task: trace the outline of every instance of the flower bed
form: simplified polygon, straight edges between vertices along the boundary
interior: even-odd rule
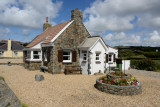
[[[124,74],[124,76],[117,76],[113,75],[110,73],[105,76],[101,77],[100,78],[96,80],[96,85],[95,85],[98,90],[109,93],[119,95],[130,95],[141,94],[142,92],[142,85],[136,78],[131,75],[128,75]]]

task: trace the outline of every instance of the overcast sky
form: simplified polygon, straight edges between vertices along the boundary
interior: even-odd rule
[[[61,23],[65,21],[70,20],[71,10],[77,8],[83,12],[83,21],[86,27],[91,35],[101,35],[105,42],[109,45],[114,46],[123,45],[123,46],[127,45],[138,46],[136,45],[143,46],[160,46],[160,0],[77,0],[79,1],[73,0],[0,0],[0,40],[4,39],[8,39],[17,40],[24,42],[29,42],[42,32],[43,23],[45,22],[45,17],[49,16],[49,22],[53,25]]]

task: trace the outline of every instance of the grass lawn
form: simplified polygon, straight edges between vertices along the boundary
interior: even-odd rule
[[[160,60],[153,60],[156,64],[157,68],[157,72],[160,72]]]

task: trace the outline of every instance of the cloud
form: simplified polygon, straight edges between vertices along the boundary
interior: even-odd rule
[[[154,46],[159,46],[160,44],[159,40],[160,42],[160,33],[157,31],[155,30],[151,33],[150,33],[148,37],[144,39],[144,41],[147,45]]]
[[[160,45],[159,40],[160,42],[160,32],[156,30],[153,31],[149,33],[147,31],[148,35],[144,32],[144,33],[139,32],[141,33],[137,34],[139,33],[135,34],[127,34],[123,32],[117,33],[110,34],[112,33],[110,33],[105,36],[103,36],[104,39],[106,43],[112,45],[116,46],[120,45],[125,46],[140,46],[138,45],[145,46],[158,46]]]
[[[133,34],[127,35],[126,33],[122,32],[118,33],[111,34],[110,32],[108,35],[107,35],[103,37],[107,44],[108,43],[111,45],[123,45],[124,46],[129,45],[133,45],[133,46],[137,45],[141,45],[141,36]]]
[[[125,31],[133,29],[135,26],[136,25],[143,27],[147,27],[156,29],[160,27],[160,11],[159,13],[160,7],[160,0],[96,0],[96,1],[92,3],[90,7],[85,9],[84,11],[85,21],[85,25],[90,32],[94,35],[100,33],[102,33],[108,31],[125,32]],[[135,17],[137,17],[137,20],[135,20]],[[133,23],[130,22],[134,21],[133,22]]]
[[[10,31],[8,28],[4,28],[0,27],[0,40],[6,39],[8,35],[8,34]]]
[[[2,24],[4,26],[13,26],[27,28],[34,28],[38,29],[42,28],[42,25],[45,21],[45,17],[47,17],[47,16],[52,19],[58,16],[58,13],[63,3],[58,1],[53,3],[52,0],[2,0],[0,4],[0,24]],[[54,24],[55,24],[55,22],[51,22]]]

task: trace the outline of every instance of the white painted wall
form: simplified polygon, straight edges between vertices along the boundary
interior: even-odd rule
[[[87,53],[87,59],[85,63],[83,59],[83,54],[81,49],[80,54],[80,65],[82,69],[82,73],[84,74],[88,74],[88,51],[87,51],[86,55]]]
[[[92,59],[91,62],[91,75],[95,73],[99,72],[100,69],[102,73],[104,73],[105,67],[105,62],[104,64],[105,58],[105,53],[106,51],[104,46],[103,46],[101,41],[100,40],[92,47],[91,52],[92,53],[91,58]],[[96,63],[96,51],[100,51],[101,52],[100,55],[100,62],[102,63]]]
[[[130,66],[130,60],[122,60],[122,70],[125,70],[123,69],[128,70],[129,70]]]

